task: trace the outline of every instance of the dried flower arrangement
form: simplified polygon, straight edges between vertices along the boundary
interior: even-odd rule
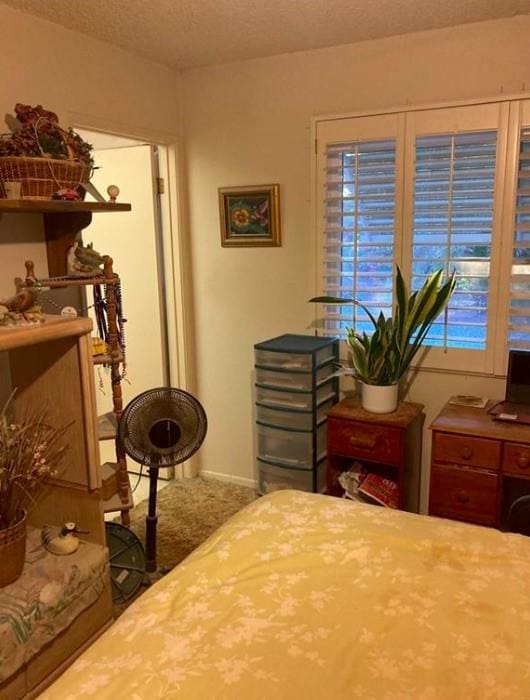
[[[15,524],[22,516],[24,512],[28,512],[34,507],[45,490],[49,479],[58,475],[67,446],[58,444],[70,425],[56,428],[48,424],[46,415],[27,415],[20,419],[13,418],[13,394],[0,412],[0,531]]]
[[[70,128],[66,130],[60,126],[58,117],[55,113],[45,109],[40,104],[34,107],[17,103],[14,110],[17,118],[7,117],[6,121],[12,133],[0,136],[0,156],[37,157],[44,157],[67,160],[76,160],[92,168],[94,164],[92,153],[92,146],[86,142]]]

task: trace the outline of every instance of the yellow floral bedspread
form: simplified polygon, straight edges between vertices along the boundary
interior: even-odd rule
[[[328,700],[352,698],[366,700],[530,700],[530,539],[469,525],[400,512],[319,495],[284,490],[262,498],[238,513],[170,574],[150,589],[41,697],[46,700],[151,700],[171,697],[188,700]]]

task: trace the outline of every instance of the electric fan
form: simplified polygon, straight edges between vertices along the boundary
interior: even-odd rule
[[[158,469],[177,465],[190,458],[200,447],[205,437],[207,428],[207,419],[202,405],[192,395],[181,389],[163,387],[146,391],[135,398],[126,406],[119,420],[117,437],[129,457],[134,461],[149,468],[149,490],[148,513],[146,520],[146,572],[156,572],[157,516],[156,512]]]

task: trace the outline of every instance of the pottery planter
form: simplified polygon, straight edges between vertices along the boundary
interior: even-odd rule
[[[2,564],[0,567],[0,588],[14,582],[21,575],[24,565],[26,546],[26,513],[23,512],[18,522],[5,529],[0,530],[0,560]]]
[[[362,400],[362,407],[369,412],[381,414],[394,412],[398,404],[398,384],[386,386],[371,385],[361,382]]]

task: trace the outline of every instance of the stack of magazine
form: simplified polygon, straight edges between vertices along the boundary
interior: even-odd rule
[[[344,491],[344,497],[363,502],[374,502],[389,508],[398,508],[399,498],[399,488],[397,483],[393,480],[367,470],[364,466],[357,462],[354,462],[350,469],[344,472],[339,476],[338,480]]]

